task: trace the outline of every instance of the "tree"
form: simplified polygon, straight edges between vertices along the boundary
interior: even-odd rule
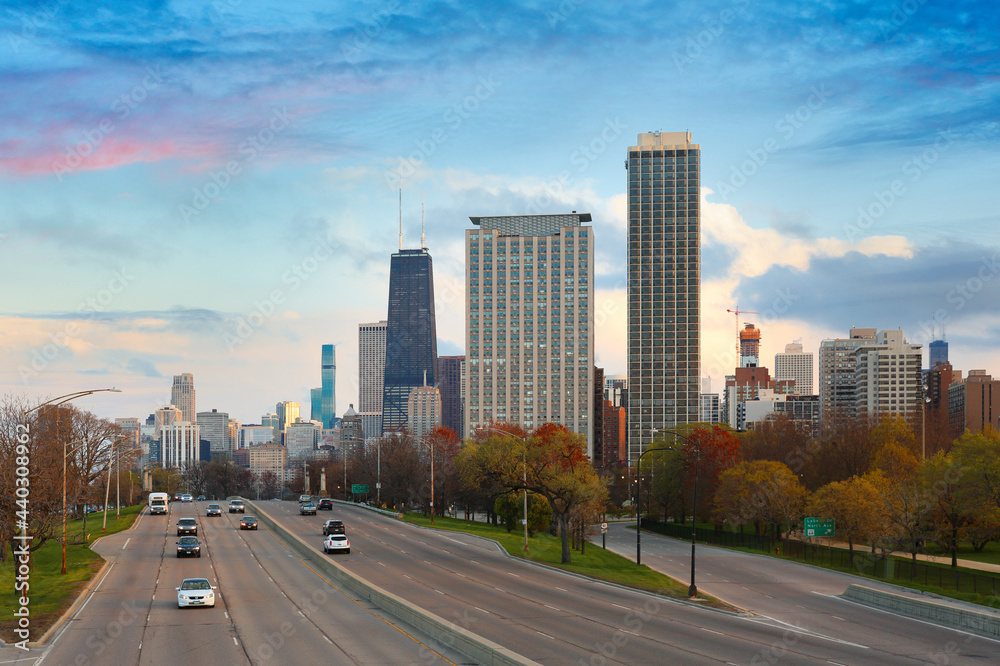
[[[459,464],[465,483],[475,486],[492,486],[508,492],[526,489],[546,499],[558,526],[562,545],[561,562],[571,563],[570,535],[573,512],[586,506],[592,507],[606,502],[607,490],[591,465],[585,453],[586,442],[582,435],[571,432],[561,425],[547,423],[538,428],[527,438],[503,431],[503,426],[492,427],[464,446],[459,458]]]
[[[868,478],[855,476],[845,481],[832,482],[814,492],[808,502],[807,513],[812,516],[834,520],[837,537],[847,541],[849,548],[849,560],[853,565],[854,557],[854,544],[869,542],[878,536],[879,531],[878,526],[882,519],[881,502],[877,489]]]
[[[917,475],[905,476],[889,476],[879,468],[865,475],[877,492],[881,501],[882,534],[875,539],[885,547],[893,549],[897,546],[910,552],[914,562],[920,544],[926,535],[926,524],[929,507],[924,488]]]
[[[960,535],[966,526],[972,524],[977,508],[977,499],[968,474],[964,474],[955,456],[940,451],[926,461],[922,470],[924,482],[929,496],[932,509],[931,514],[934,519],[936,542],[945,544],[951,554],[951,567],[957,567],[957,548]]]
[[[715,494],[714,519],[737,526],[752,523],[758,526],[759,533],[761,523],[773,526],[776,538],[781,539],[781,526],[786,523],[790,529],[801,515],[808,492],[796,476],[785,464],[774,461],[752,461],[740,463],[720,474],[718,488]]]

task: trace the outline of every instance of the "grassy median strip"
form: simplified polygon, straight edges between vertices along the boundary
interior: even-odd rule
[[[51,539],[32,554],[32,563],[27,594],[29,598],[31,641],[37,640],[71,605],[79,592],[104,563],[102,557],[91,550],[83,530],[83,520],[75,520],[67,522],[66,574],[61,574],[62,562],[62,547],[59,539]],[[128,529],[134,522],[142,506],[132,506],[121,509],[121,517],[116,519],[113,512],[108,512],[107,529],[102,535],[103,513],[95,513],[88,516],[87,527],[91,542],[97,538]],[[7,544],[7,561],[0,563],[0,609],[15,609],[19,607],[17,599],[24,592],[14,592],[16,562],[10,556],[9,544]],[[18,640],[13,632],[17,620],[7,613],[0,617],[0,638],[8,643]]]
[[[637,566],[635,562],[588,542],[583,552],[572,550],[570,564],[561,564],[561,542],[559,537],[544,533],[537,533],[528,539],[528,551],[525,555],[523,531],[507,532],[506,528],[480,522],[444,517],[435,517],[435,523],[431,526],[429,517],[419,513],[407,513],[404,519],[408,522],[426,527],[461,532],[495,540],[513,556],[520,557],[582,575],[678,599],[687,599],[688,586],[644,565]],[[729,610],[740,610],[706,595],[699,595],[702,604]]]

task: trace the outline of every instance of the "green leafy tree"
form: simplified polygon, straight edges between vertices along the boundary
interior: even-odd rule
[[[763,524],[772,526],[776,537],[781,538],[781,525],[788,525],[790,529],[801,516],[808,492],[788,466],[780,462],[760,460],[739,463],[720,474],[715,497],[713,517],[717,520],[736,526],[752,524],[759,526]]]
[[[880,533],[879,525],[883,521],[881,500],[878,491],[869,478],[856,476],[844,481],[832,482],[816,490],[809,499],[805,513],[819,518],[835,520],[836,537],[847,541],[849,548],[849,560],[853,564],[855,543],[864,543],[873,541]]]

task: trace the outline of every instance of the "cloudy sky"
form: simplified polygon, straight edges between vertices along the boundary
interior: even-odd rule
[[[734,0],[718,2],[300,2],[72,2],[5,2],[0,14],[0,335],[2,391],[40,400],[83,389],[118,386],[124,393],[91,396],[75,403],[102,416],[145,416],[168,401],[172,374],[194,373],[199,411],[215,408],[254,423],[280,399],[308,404],[310,387],[319,385],[320,345],[338,344],[337,411],[357,402],[357,325],[386,317],[389,257],[398,246],[399,193],[406,247],[419,246],[421,198],[425,200],[426,240],[435,262],[440,354],[464,352],[463,232],[471,215],[582,211],[592,212],[597,246],[597,361],[610,374],[625,372],[625,155],[640,131],[689,131],[703,152],[703,371],[717,391],[732,364],[737,305],[763,330],[763,362],[797,339],[815,353],[821,339],[844,336],[852,325],[903,329],[911,342],[926,343],[945,332],[955,367],[1000,373],[1000,49],[1000,9],[992,2],[839,2]]]

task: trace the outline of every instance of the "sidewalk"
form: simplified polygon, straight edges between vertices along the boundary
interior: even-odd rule
[[[966,559],[957,559],[957,567],[978,570],[991,573],[1000,573],[1000,564],[985,563]],[[915,558],[920,561],[951,566],[951,557],[918,553]],[[849,544],[824,537],[817,537],[807,542],[838,548],[844,550],[849,550]],[[867,554],[871,552],[871,548],[868,544],[860,546],[855,543],[854,550],[855,554]],[[900,557],[904,556],[908,559],[912,559],[912,554],[898,551],[891,551],[887,555]],[[803,541],[805,539],[797,538],[794,540]]]

